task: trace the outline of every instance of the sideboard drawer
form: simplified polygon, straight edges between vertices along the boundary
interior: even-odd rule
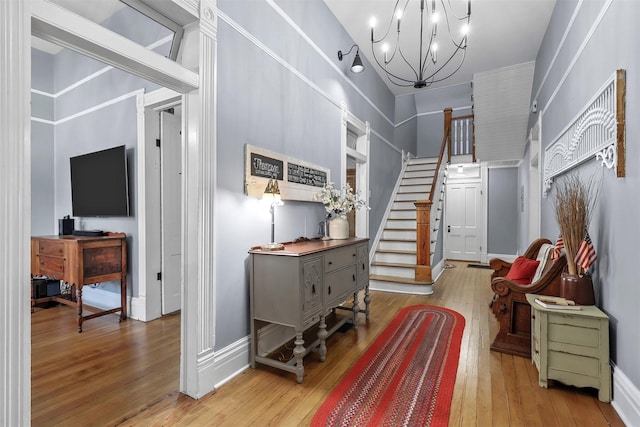
[[[356,250],[354,246],[349,246],[344,248],[338,249],[325,254],[324,259],[324,270],[326,274],[331,272],[347,266],[352,265],[356,262]]]
[[[356,279],[356,266],[352,264],[352,266],[326,275],[324,281],[324,305],[330,304],[334,302],[340,303],[350,296],[355,291]]]

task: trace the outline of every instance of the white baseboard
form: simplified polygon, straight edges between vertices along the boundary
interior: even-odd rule
[[[105,310],[120,306],[120,293],[111,292],[100,288],[88,286],[83,286],[82,291],[82,302],[87,305]],[[127,303],[130,307],[131,298],[127,296]]]
[[[488,260],[495,258],[501,259],[505,261],[513,263],[517,257],[517,255],[509,254],[491,254],[491,253],[487,255]]]
[[[131,301],[130,305],[130,309],[128,312],[129,317],[135,320],[147,321],[146,316],[146,303],[144,297],[132,297],[130,301]]]
[[[640,426],[640,391],[624,374],[620,369],[614,366],[613,373],[613,398],[612,405],[626,426]]]
[[[215,388],[218,388],[245,370],[249,367],[250,343],[250,337],[248,336],[239,340],[220,350],[215,353]]]
[[[444,266],[445,262],[443,258],[438,264],[432,268],[432,280],[434,284],[435,284],[438,279],[443,272],[444,270]]]

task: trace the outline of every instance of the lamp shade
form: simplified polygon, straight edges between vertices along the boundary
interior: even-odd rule
[[[359,49],[356,53],[353,63],[351,67],[351,71],[354,73],[359,73],[363,71],[364,70],[364,66],[361,59],[359,55]]]

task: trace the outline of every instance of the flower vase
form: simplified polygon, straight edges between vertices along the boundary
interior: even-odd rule
[[[580,276],[563,272],[561,275],[561,280],[559,292],[560,296],[568,300],[573,300],[576,305],[595,305],[595,299],[593,285],[591,276],[586,275]]]
[[[349,236],[349,224],[347,219],[345,215],[339,215],[329,221],[329,235],[331,239],[347,239]]]

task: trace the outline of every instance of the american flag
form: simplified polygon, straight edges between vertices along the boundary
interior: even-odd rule
[[[564,247],[563,239],[561,235],[560,235],[557,240],[554,248],[551,255],[551,259],[554,260],[558,259],[561,255],[561,251]]]
[[[594,246],[593,245],[588,232],[586,232],[577,252],[575,259],[576,264],[579,265],[586,271],[597,259]]]

